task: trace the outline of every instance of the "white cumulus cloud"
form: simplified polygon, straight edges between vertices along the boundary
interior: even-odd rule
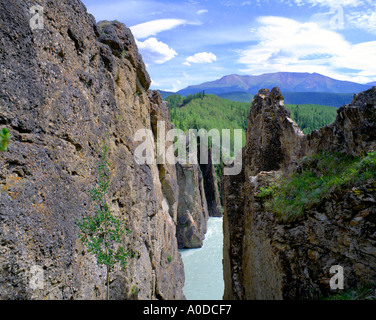
[[[142,39],[157,35],[159,33],[165,31],[170,30],[180,25],[183,25],[187,23],[187,21],[183,19],[157,19],[159,20],[154,20],[136,25],[131,27],[130,28],[134,36],[138,39]]]
[[[192,64],[190,63],[200,64],[207,63],[211,63],[217,60],[217,56],[210,52],[199,52],[201,53],[196,53],[195,55],[188,57],[184,63],[184,64],[189,66]]]
[[[137,41],[137,45],[143,57],[143,59],[147,65],[156,64],[162,64],[174,58],[177,54],[177,52],[166,44],[157,40],[154,36],[142,42]]]
[[[292,19],[279,17],[262,17],[257,21],[262,25],[256,30],[259,40],[258,44],[242,50],[238,50],[239,56],[238,62],[247,67],[241,71],[256,74],[279,71],[302,72],[315,72],[345,80],[359,80],[366,83],[368,77],[373,77],[376,73],[376,41],[353,44],[345,40],[343,36],[332,30],[327,30],[314,23],[301,23]]]

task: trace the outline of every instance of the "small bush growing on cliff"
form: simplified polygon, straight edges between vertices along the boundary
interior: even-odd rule
[[[7,146],[10,140],[10,137],[9,130],[5,128],[3,128],[0,132],[0,151],[3,152],[7,151]]]
[[[269,186],[264,188],[260,188],[260,194],[259,192],[258,197],[265,199],[267,199],[273,197],[275,193],[276,193],[278,189],[278,185],[274,183],[270,185]]]
[[[262,189],[258,197],[263,198],[266,209],[274,212],[279,219],[286,222],[293,221],[304,213],[304,211],[315,205],[318,205],[329,191],[338,188],[344,188],[366,182],[367,180],[376,178],[376,152],[371,152],[362,158],[354,157],[337,153],[322,153],[309,158],[304,158],[301,166],[301,170],[281,180],[278,187],[274,185]]]
[[[131,257],[131,253],[125,250],[120,244],[125,231],[121,229],[121,222],[113,214],[109,204],[107,203],[106,198],[110,184],[109,177],[109,164],[107,158],[108,148],[103,144],[101,158],[97,166],[98,177],[96,186],[89,191],[91,198],[94,203],[95,212],[93,216],[84,217],[81,221],[77,220],[76,223],[80,229],[79,238],[87,249],[89,253],[95,255],[98,265],[105,265],[107,269],[106,286],[107,286],[106,299],[109,300],[109,275],[118,261],[122,267],[126,266],[128,257]]]

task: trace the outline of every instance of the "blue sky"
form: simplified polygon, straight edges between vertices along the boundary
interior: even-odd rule
[[[124,23],[132,30],[153,82],[151,88],[172,91],[176,91],[187,86],[217,79],[229,74],[252,75],[281,71],[290,72],[315,72],[338,79],[364,83],[376,81],[376,0],[196,0],[167,1],[153,0],[83,0],[89,12],[95,16],[96,20],[117,20]]]

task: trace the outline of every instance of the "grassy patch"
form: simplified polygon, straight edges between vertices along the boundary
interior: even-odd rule
[[[371,285],[366,285],[359,288],[354,289],[350,289],[343,291],[343,292],[331,295],[323,300],[376,300],[376,284],[369,284]]]
[[[361,158],[354,157],[337,153],[322,153],[302,160],[301,170],[289,176],[284,178],[276,185],[272,185],[265,188],[261,188],[258,197],[264,199],[264,204],[266,209],[274,212],[279,219],[284,222],[291,222],[303,215],[306,210],[315,205],[319,204],[328,192],[334,188],[344,188],[362,183],[372,178],[376,178],[376,152],[372,152]]]

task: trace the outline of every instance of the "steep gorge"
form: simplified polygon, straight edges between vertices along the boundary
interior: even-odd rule
[[[229,176],[224,178],[224,257],[225,299],[316,299],[326,296],[330,293],[329,280],[334,275],[329,272],[332,266],[339,265],[344,268],[345,288],[351,288],[376,282],[376,191],[374,178],[345,188],[331,188],[324,197],[304,208],[304,214],[295,219],[282,219],[266,206],[262,193],[269,188],[292,174],[303,170],[305,159],[323,152],[336,153],[351,156],[363,156],[376,149],[376,86],[374,88],[354,96],[353,102],[339,109],[335,122],[305,136],[291,119],[289,113],[284,107],[284,99],[279,89],[275,88],[271,91],[262,88],[255,97],[248,118],[247,140],[242,159],[243,167],[241,174],[237,176]],[[307,170],[314,170],[314,163]]]
[[[213,166],[156,164],[137,164],[134,155],[139,142],[133,140],[138,129],[150,129],[157,141],[158,120],[166,122],[166,131],[172,128],[167,105],[156,91],[149,90],[151,81],[130,30],[123,23],[104,21],[97,23],[79,0],[38,1],[43,8],[44,29],[31,30],[29,22],[32,16],[30,9],[36,1],[0,1],[0,84],[0,126],[9,128],[12,138],[8,151],[0,154],[0,299],[103,299],[105,295],[105,268],[97,265],[94,257],[88,254],[77,237],[78,231],[75,221],[91,213],[93,208],[88,191],[95,184],[96,174],[94,168],[99,158],[98,150],[104,141],[109,148],[111,175],[109,201],[115,214],[131,232],[122,241],[138,258],[130,259],[125,271],[117,267],[110,278],[110,299],[183,299],[184,268],[178,249],[200,247],[206,231],[208,216],[222,215]],[[374,281],[376,260],[375,212],[376,200],[374,180],[339,191],[333,188],[321,202],[306,209],[303,216],[294,221],[280,221],[273,212],[267,210],[260,192],[280,178],[302,169],[302,160],[323,151],[360,156],[376,149],[376,88],[355,96],[351,103],[339,109],[337,119],[334,123],[306,136],[302,134],[285,109],[282,93],[276,88],[271,91],[261,90],[255,98],[248,119],[247,143],[243,155],[243,168],[241,175],[224,178],[224,257],[225,299],[292,299],[321,297],[329,292],[330,266],[341,265],[345,268],[346,285],[350,287]],[[35,289],[30,285],[35,265],[43,271],[43,285]]]

